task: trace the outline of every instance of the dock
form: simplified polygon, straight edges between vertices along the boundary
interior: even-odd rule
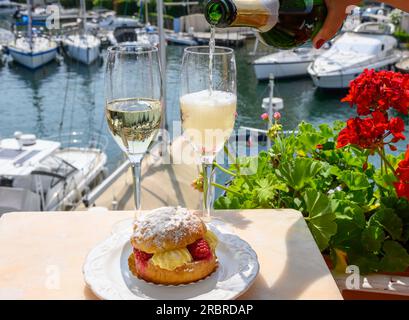
[[[202,194],[196,190],[191,186],[193,180],[197,178],[199,174],[199,167],[195,164],[167,164],[166,158],[158,156],[159,150],[154,150],[145,157],[142,163],[142,182],[141,186],[142,194],[142,209],[148,210],[163,206],[181,206],[193,209],[201,209]],[[109,210],[135,210],[133,194],[133,180],[130,165],[127,170],[100,195],[96,200],[92,202],[90,208],[94,207],[103,207]],[[190,144],[180,137],[173,142],[169,149],[170,155],[184,154],[189,153],[189,156],[193,156],[194,152]],[[87,208],[82,204],[75,210],[86,210]]]

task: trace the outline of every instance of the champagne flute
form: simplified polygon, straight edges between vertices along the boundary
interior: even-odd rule
[[[236,67],[234,51],[230,48],[216,47],[210,51],[208,46],[185,47],[182,64],[182,72],[180,106],[183,134],[191,143],[193,147],[200,155],[204,179],[203,218],[209,221],[213,201],[212,186],[213,162],[217,153],[221,150],[233,131],[235,122],[237,98],[236,93]]]
[[[160,129],[162,114],[162,84],[158,48],[151,46],[144,46],[133,44],[122,44],[108,49],[105,83],[105,100],[106,104],[105,111],[109,129],[114,139],[121,149],[127,154],[132,166],[134,182],[134,199],[137,212],[141,210],[141,162],[146,152],[150,147]]]

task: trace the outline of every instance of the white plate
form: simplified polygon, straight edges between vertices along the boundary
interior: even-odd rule
[[[91,250],[87,257],[83,267],[85,281],[92,291],[101,299],[155,299],[172,300],[189,299],[212,300],[223,300],[234,299],[244,293],[254,281],[259,271],[259,266],[256,254],[249,244],[227,230],[220,221],[214,220],[207,225],[217,235],[219,242],[216,251],[219,263],[217,270],[207,278],[199,282],[182,286],[160,286],[140,280],[133,276],[128,268],[128,258],[132,250],[129,240],[130,232],[125,230],[115,233]]]

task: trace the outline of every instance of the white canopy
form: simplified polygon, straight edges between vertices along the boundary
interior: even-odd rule
[[[12,177],[15,176],[24,176],[28,175],[39,166],[39,163],[55,151],[60,148],[60,143],[58,142],[43,140],[37,140],[35,144],[28,146],[24,146],[20,149],[18,141],[15,139],[4,139],[0,141],[0,176]]]

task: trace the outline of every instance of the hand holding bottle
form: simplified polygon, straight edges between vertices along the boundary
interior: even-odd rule
[[[353,6],[360,4],[362,2],[359,0],[325,0],[328,12],[324,25],[319,33],[313,38],[313,43],[316,48],[319,48],[333,37],[336,36],[335,35],[342,26],[347,14],[351,11]],[[409,11],[409,0],[391,0],[387,1],[381,1],[406,11]]]

